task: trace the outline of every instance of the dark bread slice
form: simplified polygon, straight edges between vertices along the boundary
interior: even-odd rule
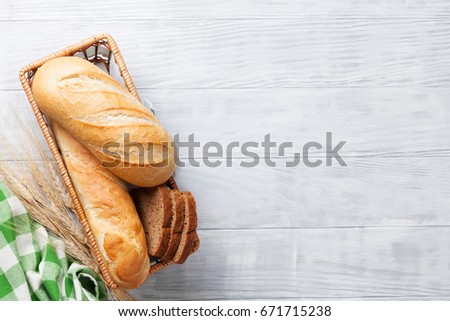
[[[198,248],[199,242],[198,236],[196,232],[197,224],[198,224],[196,210],[196,204],[194,198],[190,192],[183,192],[185,203],[185,216],[184,225],[179,246],[177,251],[174,256],[172,260],[174,263],[181,264],[185,262],[188,257],[192,252]]]
[[[151,188],[141,188],[133,190],[131,194],[145,231],[147,238],[147,240],[149,255],[154,257],[159,258],[167,251],[168,245],[170,238],[170,232],[172,216],[172,202],[169,188],[163,185]]]
[[[172,201],[173,211],[171,224],[171,228],[170,239],[168,245],[167,251],[165,253],[160,259],[164,262],[170,261],[174,256],[179,246],[181,238],[181,234],[183,230],[185,217],[185,203],[184,198],[181,192],[177,190],[172,190],[170,193]]]
[[[197,233],[197,231],[193,232],[195,233],[195,238],[191,254],[195,253],[198,249],[200,246],[200,241],[199,237]]]
[[[182,264],[186,261],[190,254],[194,253],[193,252],[194,247],[196,239],[196,231],[189,233],[180,241],[180,249],[182,249],[182,251],[179,257],[174,257],[173,262],[178,264]]]

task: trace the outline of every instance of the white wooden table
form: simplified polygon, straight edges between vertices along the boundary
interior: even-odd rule
[[[197,198],[202,248],[182,266],[174,266],[154,275],[142,288],[133,292],[140,299],[324,299],[450,299],[450,2],[443,0],[371,0],[273,1],[257,0],[127,1],[123,0],[93,1],[84,0],[34,1],[0,0],[0,128],[10,113],[32,114],[18,80],[18,71],[23,65],[62,47],[99,32],[111,33],[118,43],[141,95],[152,100],[157,115],[171,132],[185,137],[192,132],[200,142],[261,141],[267,132],[278,142],[291,141],[298,147],[313,139],[323,143],[326,131],[332,131],[336,140],[348,140],[341,153],[349,166],[285,168],[282,163],[293,158],[292,152],[277,158],[277,168],[260,165],[254,168],[239,167],[243,155],[235,153],[232,167],[188,167],[177,170],[177,180],[182,188],[194,192]],[[10,157],[2,147],[1,157]]]

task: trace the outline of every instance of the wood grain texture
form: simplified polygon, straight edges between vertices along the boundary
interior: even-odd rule
[[[303,88],[299,89],[221,89],[196,90],[164,89],[139,90],[143,99],[152,102],[155,114],[173,135],[179,134],[180,139],[186,141],[191,133],[201,145],[192,155],[198,159],[204,156],[202,149],[205,144],[211,141],[220,143],[225,151],[228,144],[237,140],[241,144],[252,141],[261,144],[266,134],[270,133],[271,139],[279,144],[283,142],[293,142],[294,148],[286,149],[285,156],[292,157],[294,152],[303,152],[302,147],[310,141],[316,141],[325,146],[327,132],[333,132],[334,147],[341,140],[347,142],[339,153],[347,157],[450,157],[450,124],[449,91],[444,88],[323,88],[317,89]],[[19,91],[0,91],[0,128],[6,128],[12,120],[8,115],[18,113],[35,123],[31,109],[23,92]],[[310,155],[325,156],[325,147],[321,150],[311,149]],[[244,157],[240,148],[234,150],[230,157],[239,158]],[[180,148],[180,158],[185,159],[190,156],[186,148]],[[265,155],[264,148],[248,149],[261,156]],[[271,148],[270,156],[281,157],[277,148]],[[7,157],[0,148],[0,157]],[[0,147],[5,142],[0,141]]]
[[[286,168],[286,162],[293,162],[292,153],[282,157],[274,151],[270,154],[277,163],[273,169],[265,164],[264,151],[259,148],[260,164],[253,168],[240,167],[241,163],[251,161],[236,150],[230,158],[216,157],[209,160],[222,162],[218,168],[208,167],[200,149],[192,160],[185,149],[181,149],[181,159],[187,166],[177,169],[177,181],[183,189],[193,191],[197,198],[202,228],[282,228],[369,226],[421,226],[450,225],[450,218],[447,214],[450,203],[447,193],[450,187],[450,119],[444,105],[447,97],[442,89],[426,89],[418,90],[390,88],[389,89],[344,89],[270,90],[150,90],[141,92],[142,97],[151,97],[156,114],[169,129],[185,138],[191,133],[195,134],[202,146],[208,141],[216,140],[225,146],[234,141],[261,141],[265,133],[270,132],[276,142],[291,141],[296,144],[295,152],[302,151],[300,146],[312,139],[325,144],[325,132],[330,130],[338,137],[349,141],[342,154],[348,167],[340,167],[334,160],[332,167],[307,168],[304,164],[291,168]],[[40,134],[30,108],[22,92],[0,92],[0,105],[7,107],[0,109],[0,126],[13,132],[16,124],[12,114],[19,113]],[[9,136],[1,141],[0,157],[4,159],[23,159],[25,155],[11,155],[6,144],[19,140]],[[317,159],[324,161],[324,153],[311,153],[313,161]],[[199,168],[189,164],[193,161],[199,162]]]
[[[133,292],[138,299],[151,300],[245,299],[347,299],[351,298],[366,299],[449,299],[450,295],[448,250],[450,243],[450,226],[420,226],[386,227],[366,226],[338,227],[327,224],[322,227],[309,227],[270,228],[264,227],[261,218],[266,213],[243,210],[232,218],[236,223],[251,217],[253,224],[248,228],[222,228],[220,224],[220,213],[213,213],[211,217],[215,223],[215,227],[205,230],[204,223],[208,220],[203,209],[199,208],[201,248],[185,265],[171,267],[152,276],[143,287]],[[309,211],[329,197],[318,196],[306,213],[300,213],[303,221],[318,214]],[[349,212],[366,205],[364,199],[360,204],[354,203],[342,211],[334,214],[338,217],[354,214]],[[232,201],[227,205],[231,208],[239,204],[240,200],[234,197],[239,193],[231,194],[222,188],[222,195]],[[383,221],[389,211],[389,203],[384,203],[386,211],[377,213],[377,219]],[[269,190],[258,202],[269,196],[274,198],[280,195]],[[199,187],[194,185],[188,176],[184,182],[199,191]],[[398,209],[408,218],[408,206]],[[295,199],[295,194],[279,200],[286,201]],[[203,199],[198,199],[200,205],[208,202]],[[424,200],[431,195],[418,195]],[[245,202],[251,206],[251,200],[246,198]],[[221,174],[216,181],[227,177]],[[362,212],[356,219],[367,214]],[[14,162],[15,166],[19,166],[21,162]],[[267,213],[276,216],[278,212]],[[300,196],[309,194],[307,190]],[[355,186],[354,192],[360,187]],[[240,191],[246,191],[245,186]],[[358,199],[348,195],[353,200]]]
[[[347,159],[348,167],[292,168],[283,168],[283,161],[277,161],[277,168],[269,168],[263,165],[251,169],[239,167],[239,160],[234,160],[231,168],[186,168],[178,171],[177,178],[182,189],[193,191],[197,199],[201,228],[215,228],[308,227],[385,226],[425,226],[450,225],[448,210],[450,203],[448,192],[450,188],[450,165],[448,159],[442,158],[410,159],[395,158],[393,159]]]
[[[450,299],[450,277],[448,248],[450,247],[450,229],[446,228],[344,229],[298,230],[274,230],[200,231],[202,246],[196,254],[189,258],[186,264],[181,266],[173,266],[150,277],[144,287],[133,292],[137,297],[148,300],[250,299],[316,299],[331,298],[335,299],[358,298],[374,299],[389,297],[393,299],[412,297],[419,299],[429,298]]]
[[[199,168],[188,167],[178,170],[176,174],[177,182],[182,190],[192,191],[196,196],[200,230],[271,228],[309,228],[384,227],[423,227],[450,226],[448,191],[450,187],[450,164],[446,158],[407,159],[403,158],[369,159],[347,159],[348,167],[290,168],[283,167],[283,161],[278,160],[276,169],[261,165],[252,169],[239,167],[239,160],[233,160],[232,167],[207,168],[203,166]]]
[[[0,134],[12,141],[16,140],[7,128],[14,123],[13,113],[33,122],[33,116],[18,81],[18,70],[31,61],[95,33],[107,31],[116,38],[141,95],[151,100],[157,115],[170,131],[185,137],[192,132],[201,143],[214,140],[224,145],[234,141],[259,141],[269,131],[276,142],[291,141],[298,147],[313,139],[323,143],[325,132],[332,131],[336,140],[348,140],[342,152],[348,167],[286,168],[284,163],[292,159],[292,151],[276,158],[277,168],[262,164],[252,169],[239,166],[246,158],[237,150],[231,158],[218,157],[224,164],[217,168],[187,166],[177,171],[177,181],[182,189],[193,191],[197,200],[202,247],[184,266],[173,266],[152,276],[144,286],[133,293],[138,299],[161,300],[232,299],[450,299],[450,219],[448,214],[450,182],[450,22],[450,3],[445,0],[366,0],[280,1],[254,0],[132,1],[17,1],[7,0],[0,3],[0,92]],[[10,155],[3,137],[0,141],[0,158],[7,159],[18,170],[24,166],[24,155]],[[323,161],[323,150],[310,153]],[[182,149],[180,157],[187,162],[190,156]],[[202,161],[202,155],[197,152],[191,159]]]
[[[73,21],[104,19],[109,21],[175,19],[288,19],[310,17],[350,17],[379,18],[394,17],[398,19],[416,17],[447,18],[450,14],[450,4],[445,0],[409,0],[405,1],[375,0],[324,0],[320,1],[310,0],[281,0],[276,1],[262,0],[235,0],[221,1],[199,0],[184,1],[180,0],[171,1],[159,0],[131,0],[97,1],[79,0],[75,2],[70,0],[48,1],[40,1],[26,0],[16,1],[8,0],[0,3],[0,20],[75,20]]]
[[[0,89],[20,89],[17,74],[21,67],[37,58],[103,30],[112,34],[117,40],[138,88],[248,88],[263,87],[267,88],[294,87],[373,87],[450,86],[450,45],[448,39],[450,25],[447,20],[421,19],[338,19],[332,18],[308,18],[289,21],[275,20],[124,21],[116,24],[103,21],[84,21],[74,22],[42,21],[38,23],[25,21],[0,21],[0,41],[3,45],[0,50],[0,60],[5,61],[0,74]]]

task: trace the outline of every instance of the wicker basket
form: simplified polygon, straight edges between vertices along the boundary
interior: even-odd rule
[[[36,70],[49,60],[59,57],[66,56],[79,56],[101,67],[110,74],[114,74],[114,67],[118,67],[120,73],[121,79],[117,79],[123,83],[130,92],[139,100],[140,99],[120,51],[114,39],[108,34],[98,34],[71,46],[65,48],[25,66],[20,72],[20,79],[25,92],[42,131],[54,158],[70,195],[73,201],[75,210],[86,233],[91,248],[98,262],[98,265],[105,283],[113,289],[118,289],[118,285],[113,281],[108,272],[101,256],[95,239],[93,235],[85,214],[59,151],[56,143],[51,133],[47,122],[43,114],[35,102],[32,91],[31,86]],[[157,262],[151,265],[150,275],[162,269],[171,264],[171,262]],[[172,176],[166,183],[172,189],[178,189],[177,184]]]

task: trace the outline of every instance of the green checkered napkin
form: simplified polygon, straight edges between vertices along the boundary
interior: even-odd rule
[[[74,262],[70,262],[65,254],[64,243],[59,239],[49,236],[45,228],[33,221],[21,203],[4,184],[0,182],[0,300],[56,300],[60,301],[75,300],[100,300],[105,298],[105,287],[99,276],[91,270]]]

